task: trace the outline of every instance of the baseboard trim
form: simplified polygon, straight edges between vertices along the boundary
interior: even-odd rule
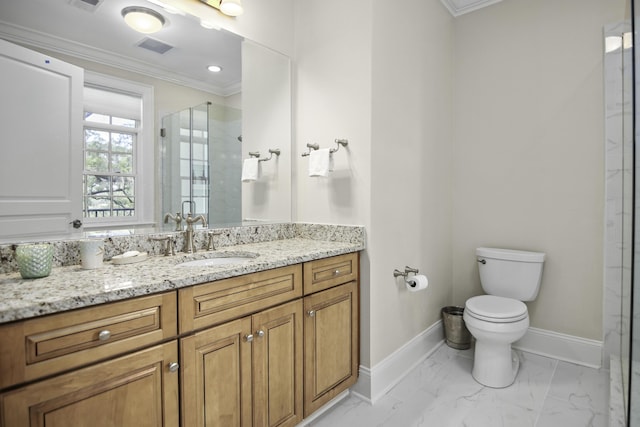
[[[602,366],[603,342],[578,337],[541,329],[530,327],[524,337],[512,345],[512,347],[520,350],[569,362],[593,368],[599,368]]]
[[[442,321],[438,321],[422,332],[371,369],[361,366],[359,370],[359,380],[351,391],[362,399],[373,404],[383,396],[415,367],[434,352],[443,342],[443,336]]]
[[[358,382],[351,388],[351,392],[372,405],[383,396],[416,366],[428,357],[444,343],[442,322],[439,320],[372,368],[360,366]],[[513,344],[514,348],[528,352],[593,368],[600,368],[602,364],[603,342],[578,337],[541,329],[530,327],[522,339]]]

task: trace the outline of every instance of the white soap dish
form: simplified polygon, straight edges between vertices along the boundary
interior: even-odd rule
[[[121,255],[117,255],[112,258],[113,263],[117,265],[131,264],[141,262],[147,259],[148,254],[145,252],[129,251]]]

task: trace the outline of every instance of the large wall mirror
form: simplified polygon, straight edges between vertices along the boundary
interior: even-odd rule
[[[153,87],[154,149],[152,167],[144,171],[153,189],[146,188],[152,208],[145,223],[170,231],[174,224],[163,224],[166,213],[189,212],[208,215],[209,228],[255,223],[287,222],[291,220],[291,100],[290,62],[288,57],[261,45],[259,40],[251,41],[219,28],[212,28],[195,17],[182,13],[170,13],[153,1],[135,2],[163,14],[165,25],[158,33],[144,35],[133,30],[124,23],[121,10],[134,5],[128,0],[23,0],[0,2],[0,38],[46,54],[78,66],[90,72],[139,83]],[[241,183],[242,163],[251,153],[259,153],[261,159],[258,180]],[[207,70],[209,65],[221,66],[222,70],[216,73]],[[270,157],[270,150],[276,150],[281,154]]]

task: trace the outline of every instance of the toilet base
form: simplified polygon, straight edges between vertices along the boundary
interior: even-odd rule
[[[474,379],[479,383],[486,386],[494,388],[502,388],[510,386],[514,381],[519,369],[520,360],[517,354],[511,348],[511,344],[500,344],[494,343],[484,344],[480,341],[476,340],[475,347],[474,361],[472,373]]]

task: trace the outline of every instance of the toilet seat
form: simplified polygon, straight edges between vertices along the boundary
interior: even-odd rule
[[[495,323],[508,323],[520,321],[528,317],[527,307],[523,302],[514,299],[490,295],[482,295],[470,298],[466,301],[465,308],[467,314],[477,319]]]

